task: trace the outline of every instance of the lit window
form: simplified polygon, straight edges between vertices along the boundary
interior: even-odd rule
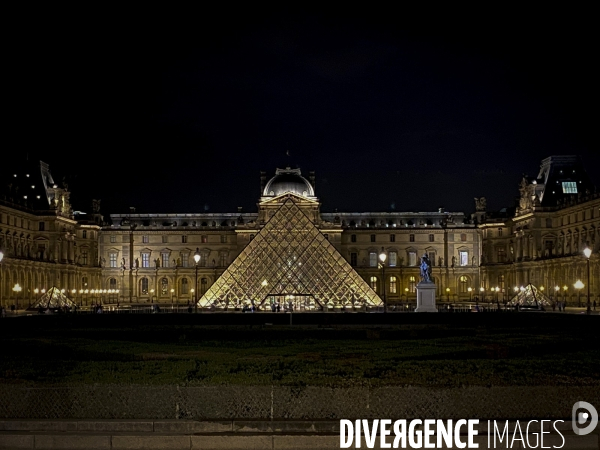
[[[469,263],[468,256],[468,252],[466,251],[460,251],[459,254],[459,262],[460,266],[467,266]]]
[[[143,253],[141,254],[142,258],[142,268],[149,268],[150,266],[150,254],[148,253]]]
[[[416,280],[414,276],[411,276],[409,279],[409,291],[412,293],[416,292]]]
[[[460,276],[459,281],[459,292],[462,293],[467,293],[468,289],[467,282],[468,284],[468,280],[466,276]]]
[[[147,295],[148,293],[148,284],[149,286],[148,280],[149,282],[148,278],[142,278],[140,281],[140,285],[141,293]]]
[[[116,268],[117,266],[117,253],[110,253],[109,256],[109,266],[112,268]]]
[[[397,277],[393,276],[391,276],[390,279],[390,283],[389,290],[390,294],[396,294],[397,292]]]
[[[189,267],[189,253],[184,253],[181,255],[182,259],[182,266],[185,267]]]
[[[395,267],[397,264],[397,252],[389,252],[389,266],[391,267]]]
[[[116,235],[111,235],[110,238],[110,242],[112,243],[116,243]]]
[[[377,253],[375,252],[370,252],[369,255],[370,267],[377,267]]]
[[[371,276],[370,279],[370,286],[375,292],[377,289],[377,277],[373,276]]]
[[[563,193],[570,194],[579,192],[577,190],[576,182],[562,182],[562,185]]]
[[[162,267],[166,268],[169,267],[169,254],[167,253],[163,253],[161,254],[162,262]]]
[[[145,235],[143,236],[142,237],[142,242],[145,243],[149,243],[149,236]]]
[[[416,266],[417,262],[416,253],[417,252],[412,251],[408,252],[408,265],[411,266]]]

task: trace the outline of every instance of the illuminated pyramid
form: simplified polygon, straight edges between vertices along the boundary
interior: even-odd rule
[[[265,302],[287,304],[293,301],[297,307],[300,303],[304,309],[313,309],[328,305],[335,307],[350,306],[382,306],[381,299],[350,265],[289,196],[233,262],[208,290],[198,302],[198,306],[221,308],[253,304],[257,306]]]
[[[548,306],[552,304],[552,300],[535,286],[532,284],[528,284],[523,290],[519,290],[515,296],[509,301],[509,304],[514,305],[518,304],[522,306]]]

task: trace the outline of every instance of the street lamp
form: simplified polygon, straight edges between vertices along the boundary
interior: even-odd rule
[[[564,306],[566,306],[567,300],[567,294],[568,286],[566,285],[563,286],[564,295],[564,299],[563,312],[564,310]]]
[[[15,292],[16,298],[16,310],[20,309],[19,308],[19,298],[18,296],[22,289],[22,288],[18,283],[14,285],[13,290]]]
[[[498,286],[495,288],[496,296],[496,301],[498,310],[500,309],[499,300],[499,293],[500,289]]]
[[[386,313],[387,308],[386,301],[386,297],[385,276],[385,263],[387,256],[383,247],[382,247],[381,251],[379,255],[379,258],[381,262],[382,276],[382,283],[383,297],[384,313]]]
[[[172,309],[173,311],[174,303],[173,305],[174,301],[174,288],[171,288],[170,290],[171,294],[172,304]]]
[[[450,288],[447,287],[445,290],[446,290],[447,298],[447,302],[449,302]]]
[[[484,287],[480,287],[481,297],[482,295],[482,300],[485,304],[485,296],[484,291],[485,293],[485,289]],[[478,301],[476,298],[476,305],[478,305]]]
[[[577,280],[574,286],[578,291],[578,306],[581,307],[581,300],[580,296],[581,290],[584,286],[584,285],[581,280]]]
[[[586,247],[583,251],[583,252],[586,257],[587,261],[587,305],[586,312],[588,315],[591,314],[590,291],[590,257],[592,253],[592,250],[588,247]],[[1,261],[1,256],[0,259]]]
[[[150,290],[151,303],[153,303],[153,298],[155,290],[153,289]]]
[[[194,253],[195,269],[195,312],[197,312],[197,308],[198,300],[197,296],[198,284],[198,266],[201,255],[199,251],[199,248],[197,248],[195,254]]]
[[[474,290],[470,287],[467,288],[469,289],[467,289],[469,293],[470,302],[472,302],[472,290]]]

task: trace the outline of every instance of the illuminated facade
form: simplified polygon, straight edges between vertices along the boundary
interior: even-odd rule
[[[600,302],[600,195],[588,177],[581,159],[576,156],[552,156],[543,160],[538,175],[534,177],[523,177],[519,187],[520,195],[518,205],[513,210],[502,213],[489,213],[483,210],[477,213],[483,238],[482,257],[482,281],[490,295],[492,287],[501,286],[505,288],[505,299],[530,282],[541,289],[554,301],[564,301],[573,306],[587,301],[587,269],[589,263],[590,271],[589,287],[592,301]],[[583,251],[586,247],[592,251],[589,262]],[[585,285],[582,289],[574,288],[578,279]]]
[[[522,180],[520,205],[513,211],[488,212],[482,199],[478,199],[474,215],[439,210],[434,212],[323,212],[316,192],[314,173],[304,177],[299,169],[280,169],[270,178],[261,173],[261,193],[256,212],[192,213],[111,214],[108,221],[100,214],[99,201],[93,201],[90,214],[72,211],[67,186],[56,186],[45,163],[28,167],[11,179],[13,184],[0,199],[0,248],[5,256],[0,262],[0,300],[4,306],[29,304],[54,285],[63,290],[79,304],[103,303],[138,304],[158,303],[198,304],[203,308],[225,308],[243,304],[293,301],[297,311],[307,307],[380,306],[384,297],[388,305],[415,302],[420,258],[426,252],[433,264],[438,301],[508,301],[514,288],[532,283],[552,298],[555,285],[571,304],[578,293],[573,286],[577,278],[586,283],[587,260],[580,253],[586,244],[594,250],[590,259],[591,296],[598,298],[599,209],[600,199],[582,169],[581,178],[566,175],[566,170],[578,170],[577,161],[569,157],[553,157],[543,162],[539,177]],[[384,271],[378,257],[382,250],[386,256]],[[20,191],[13,188],[20,180]],[[12,290],[18,283],[22,291]]]

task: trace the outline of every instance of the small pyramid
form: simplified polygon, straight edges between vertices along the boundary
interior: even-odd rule
[[[283,302],[292,297],[302,297],[305,305],[310,307],[323,306],[328,303],[338,307],[345,306],[376,306],[383,305],[381,299],[332,245],[293,200],[290,194],[269,220],[198,302],[201,307],[214,306],[218,308],[248,304],[260,305],[269,298]]]
[[[539,289],[537,287],[530,283],[523,290],[519,290],[515,296],[508,303],[512,305],[529,306],[549,306],[553,304],[552,300]]]
[[[71,308],[76,308],[76,303],[74,302],[65,295],[56,287],[52,287],[37,300],[31,307],[31,309],[37,309],[41,308],[45,309],[52,308],[64,308],[65,306]]]

